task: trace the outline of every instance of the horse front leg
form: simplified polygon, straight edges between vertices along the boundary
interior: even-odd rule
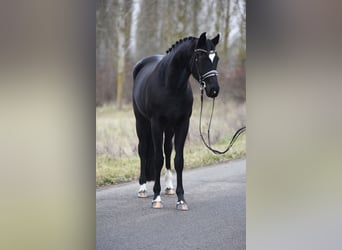
[[[178,128],[175,133],[175,148],[176,154],[174,159],[174,163],[177,175],[177,186],[176,191],[178,198],[176,209],[179,210],[184,211],[188,210],[188,206],[184,198],[184,192],[182,180],[182,175],[184,164],[184,155],[183,157],[184,146],[189,126],[189,119],[188,119],[182,123]]]
[[[151,126],[152,130],[152,135],[154,147],[154,157],[155,177],[155,181],[153,189],[154,193],[154,195],[152,203],[152,207],[155,208],[162,208],[163,206],[160,195],[161,188],[160,181],[160,175],[164,160],[162,147],[163,145],[163,132],[159,123],[158,121],[152,120]]]

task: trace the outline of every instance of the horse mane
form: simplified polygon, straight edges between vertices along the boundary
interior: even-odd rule
[[[172,45],[166,52],[166,54],[168,54],[181,44],[182,44],[186,41],[197,39],[196,37],[188,36],[190,37],[186,37],[179,40]]]

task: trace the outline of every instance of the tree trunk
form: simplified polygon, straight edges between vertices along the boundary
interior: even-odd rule
[[[123,89],[124,81],[125,63],[125,56],[123,55],[118,57],[117,68],[117,91],[116,102],[118,109],[121,109],[122,107],[122,103]]]
[[[225,54],[227,54],[229,46],[229,42],[230,24],[230,0],[229,0],[225,3],[226,7],[225,9],[226,11],[225,22],[225,26],[223,44],[224,47],[223,48]]]
[[[117,46],[118,44],[117,51],[117,89],[116,104],[118,109],[121,109],[122,107],[123,88],[124,84],[125,61],[125,21],[123,17],[121,16],[118,17],[117,36]],[[123,0],[119,0],[119,10],[120,10],[122,14],[124,9],[124,4]]]

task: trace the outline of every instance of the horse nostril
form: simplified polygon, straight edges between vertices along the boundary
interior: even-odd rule
[[[210,92],[210,93],[212,97],[216,97],[218,94],[218,90],[214,89],[213,88]]]

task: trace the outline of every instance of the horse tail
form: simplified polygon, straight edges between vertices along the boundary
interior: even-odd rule
[[[140,61],[134,66],[133,74],[133,78],[134,80],[141,69],[144,65],[142,62],[142,60]]]
[[[146,152],[147,150],[147,157],[146,162],[145,173],[146,181],[154,181],[155,179],[155,175],[154,156],[154,147],[152,137],[151,129],[149,129],[147,139],[146,148],[147,146]]]

